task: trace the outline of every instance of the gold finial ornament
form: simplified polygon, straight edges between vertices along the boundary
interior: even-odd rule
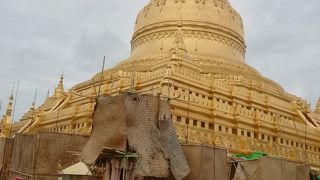
[[[8,104],[5,112],[0,122],[0,137],[9,137],[10,133],[11,124],[13,123],[12,120],[13,103],[14,98],[13,95],[13,90],[11,95],[10,95]]]
[[[12,122],[12,116],[13,106],[13,102],[14,98],[12,93],[9,98],[9,100],[6,110],[3,120],[5,121],[2,123],[9,124]]]
[[[54,96],[56,97],[60,97],[64,95],[65,95],[64,86],[63,82],[64,78],[63,73],[60,77],[59,83],[56,89],[55,88]]]

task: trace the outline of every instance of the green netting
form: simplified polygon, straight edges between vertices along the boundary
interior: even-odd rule
[[[247,160],[251,160],[258,159],[260,159],[258,158],[268,155],[262,152],[253,152],[250,154],[235,154],[234,157],[237,158],[241,158]]]

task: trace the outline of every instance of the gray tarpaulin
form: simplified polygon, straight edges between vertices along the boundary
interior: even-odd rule
[[[6,141],[8,140],[1,138],[0,139],[0,173],[4,164],[4,159],[5,153]]]
[[[11,169],[16,172],[20,172],[26,176],[31,177],[33,176],[33,170],[35,163],[35,159],[37,151],[38,143],[37,139],[37,135],[28,135],[20,134],[15,136],[14,141],[13,153],[12,160]]]
[[[12,139],[2,138],[0,140],[0,165],[1,163],[0,178],[1,180],[5,180],[9,179],[10,169],[12,153],[13,141]]]
[[[92,134],[82,154],[82,159],[88,164],[93,164],[104,147],[133,151],[137,152],[141,157],[136,171],[142,176],[167,177],[171,171],[177,179],[181,179],[188,175],[190,170],[179,143],[171,118],[169,101],[160,100],[159,97],[150,95],[143,95],[128,95],[112,97],[105,97],[99,98],[94,114],[93,129]]]
[[[237,164],[235,175],[233,180],[310,180],[308,175],[310,170],[307,166],[300,166],[295,162],[277,158],[267,157],[262,157],[256,160],[240,161]]]
[[[81,152],[88,139],[88,137],[67,134],[55,133],[42,133],[35,135],[27,134],[17,134],[14,139],[13,151],[11,169],[10,175],[12,180],[15,177],[20,177],[26,180],[30,179],[45,180],[56,180],[59,175],[59,171],[63,168],[67,167],[73,164],[79,160],[77,153]]]
[[[126,111],[124,111],[124,97],[119,96],[112,98],[105,98],[99,99],[95,110],[93,119],[92,132],[90,138],[85,147],[82,153],[82,157],[84,161],[88,164],[93,164],[98,157],[104,146],[114,149],[126,150],[126,145],[127,141],[126,134]]]
[[[59,171],[62,170],[61,168],[69,167],[79,160],[79,154],[84,147],[88,140],[88,137],[68,134],[52,133],[41,133],[38,139],[38,150],[36,158],[35,174],[37,174],[37,179],[49,179],[48,176],[56,176]]]
[[[185,155],[191,167],[191,173],[187,176],[186,180],[227,180],[228,178],[228,168],[227,155],[227,151],[223,149],[215,148],[209,146],[187,145],[183,145],[183,149],[185,153]]]
[[[201,145],[182,145],[182,147],[188,162],[191,168],[191,173],[183,180],[228,180],[228,171],[227,152],[225,149],[217,148],[209,146]],[[145,177],[145,180],[176,180],[172,175],[167,178],[163,178]]]
[[[304,180],[309,178],[310,166],[308,165],[297,165],[297,169],[296,173],[297,177],[296,175],[296,180]]]

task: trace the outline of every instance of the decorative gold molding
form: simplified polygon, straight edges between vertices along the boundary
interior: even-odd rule
[[[198,30],[190,30],[184,29],[182,30],[183,34],[183,37],[187,39],[188,38],[196,39],[201,40],[208,40],[217,42],[231,47],[235,50],[237,51],[244,56],[246,51],[244,45],[233,39],[224,35],[218,33],[202,31]],[[175,37],[176,31],[177,30],[165,30],[163,31],[153,32],[142,36],[132,41],[132,51],[133,51],[138,47],[144,45],[145,43],[157,40],[169,39],[173,39]]]

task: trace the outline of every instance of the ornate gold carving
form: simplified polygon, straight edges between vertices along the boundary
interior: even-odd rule
[[[206,0],[195,0],[195,3],[200,4],[204,4],[205,5],[206,4]]]
[[[166,1],[168,0],[156,0],[155,3],[156,1],[156,5],[157,7],[166,5]]]
[[[245,47],[240,43],[228,37],[221,34],[196,30],[187,30],[183,29],[184,38],[187,38],[200,39],[214,41],[231,47],[243,55],[245,54]],[[156,32],[148,34],[139,38],[132,42],[132,50],[133,50],[139,46],[151,41],[160,40],[171,38],[173,39],[175,36],[176,31],[174,30],[165,30],[167,31]]]
[[[214,0],[214,4],[215,6],[220,8],[223,9],[224,9],[225,4],[226,3],[221,0]]]

